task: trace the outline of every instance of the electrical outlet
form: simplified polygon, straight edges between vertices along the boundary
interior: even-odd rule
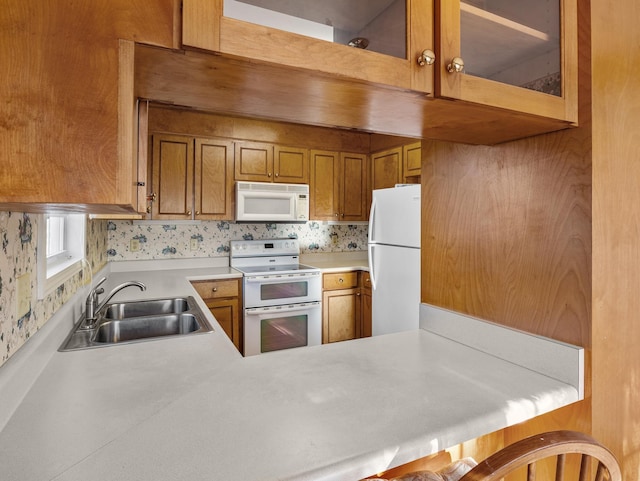
[[[135,252],[139,251],[140,247],[140,244],[139,239],[134,239],[136,238],[130,240],[130,250],[131,252]]]
[[[17,278],[17,319],[19,319],[26,315],[31,309],[31,293],[30,274],[25,274]]]
[[[332,245],[337,245],[338,243],[338,235],[335,233],[333,233],[330,235],[332,240]]]
[[[199,242],[197,238],[191,238],[190,241],[190,249],[193,251],[198,250],[199,246]]]

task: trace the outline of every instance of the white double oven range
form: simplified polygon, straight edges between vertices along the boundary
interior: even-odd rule
[[[298,239],[271,239],[267,240],[245,240],[231,241],[230,266],[243,273],[244,333],[244,355],[248,356],[297,347],[319,345],[322,341],[322,313],[321,306],[322,292],[321,273],[319,269],[304,265],[299,263],[300,248]]]

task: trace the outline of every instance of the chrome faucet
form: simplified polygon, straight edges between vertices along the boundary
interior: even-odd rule
[[[146,291],[146,285],[137,281],[128,281],[114,288],[99,305],[98,296],[104,293],[104,289],[100,286],[105,282],[107,278],[103,277],[90,292],[86,300],[85,318],[85,322],[84,324],[85,328],[92,328],[97,320],[97,314],[115,294],[126,287],[135,286],[139,287],[142,291]]]

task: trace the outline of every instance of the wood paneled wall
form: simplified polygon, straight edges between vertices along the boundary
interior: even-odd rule
[[[149,131],[210,137],[220,137],[243,140],[262,141],[315,149],[341,151],[369,154],[371,134],[341,129],[335,129],[297,124],[227,116],[212,113],[178,109],[152,105],[149,111]]]
[[[593,433],[615,452],[622,464],[624,480],[640,480],[640,288],[640,30],[637,23],[640,18],[640,3],[636,0],[591,0],[592,10],[593,113],[593,396]]]
[[[590,13],[588,0],[579,4],[580,28],[580,128],[534,137],[490,147],[423,141],[422,184],[423,188],[422,275],[421,295],[422,301],[526,331],[582,346],[587,349],[587,365],[591,354],[592,337],[591,256],[592,204],[590,49]],[[584,401],[463,445],[460,455],[470,455],[482,459],[503,444],[509,444],[528,435],[554,429],[574,429],[591,432],[590,372],[587,367],[587,397]]]

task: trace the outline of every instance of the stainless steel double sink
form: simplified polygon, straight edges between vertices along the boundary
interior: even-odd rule
[[[185,297],[132,301],[106,304],[98,313],[96,322],[91,325],[87,325],[84,315],[77,323],[59,350],[66,351],[108,346],[127,343],[146,341],[162,338],[212,332],[212,328],[192,296]]]

